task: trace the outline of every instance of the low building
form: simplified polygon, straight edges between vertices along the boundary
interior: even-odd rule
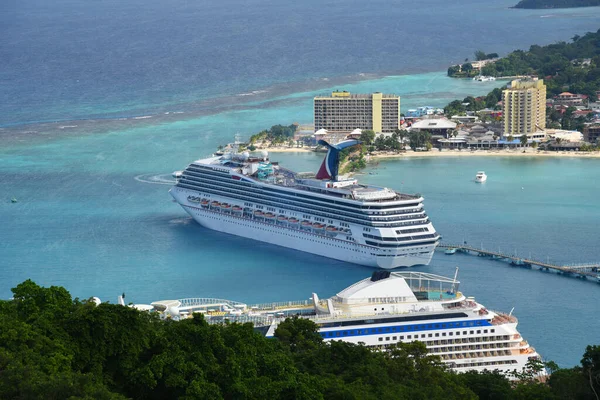
[[[581,142],[585,139],[581,132],[572,130],[552,129],[545,129],[545,133],[548,138],[552,140],[560,139],[562,143],[563,142]]]
[[[426,131],[431,133],[432,135],[436,134],[441,135],[448,139],[450,133],[456,128],[457,124],[447,119],[443,118],[444,119],[424,119],[413,123],[410,129],[412,131]]]
[[[436,108],[431,106],[425,106],[421,107],[417,107],[416,109],[410,109],[404,114],[406,118],[421,118],[427,116],[439,115],[443,114],[444,110],[440,108]]]
[[[561,105],[569,107],[570,106],[576,107],[579,106],[583,106],[584,102],[584,96],[577,94],[573,94],[569,92],[564,92],[554,97],[553,101],[553,105],[556,106]]]
[[[600,140],[600,123],[596,123],[594,124],[589,124],[584,126],[583,132],[584,140],[587,142],[592,143],[596,143],[596,144],[600,143],[599,138]]]
[[[458,123],[464,124],[467,123],[474,123],[478,121],[480,119],[476,116],[472,115],[463,115],[465,116],[459,115],[455,115],[451,117],[451,121]]]

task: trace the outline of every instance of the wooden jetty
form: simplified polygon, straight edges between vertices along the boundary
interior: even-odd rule
[[[472,254],[483,257],[489,257],[493,259],[509,261],[511,265],[527,268],[537,267],[541,270],[550,271],[569,276],[573,276],[585,279],[592,279],[600,283],[600,262],[596,263],[575,264],[565,265],[556,265],[546,262],[529,258],[525,258],[514,255],[504,254],[504,253],[477,248],[463,244],[440,244],[437,248],[448,249],[456,249],[456,251],[468,254]]]

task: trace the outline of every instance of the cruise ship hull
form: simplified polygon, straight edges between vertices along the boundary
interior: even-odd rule
[[[329,258],[371,267],[389,269],[429,264],[434,252],[435,245],[420,246],[418,251],[411,247],[398,250],[392,255],[378,255],[374,254],[378,249],[346,240],[339,239],[278,225],[214,211],[187,202],[187,196],[192,192],[180,188],[177,192],[171,191],[172,196],[196,222],[209,229],[248,238]]]

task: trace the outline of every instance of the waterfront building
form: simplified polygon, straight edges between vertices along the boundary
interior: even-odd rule
[[[584,127],[583,132],[584,140],[589,143],[598,143],[598,142],[600,138],[600,123],[597,123],[593,124],[588,124]]]
[[[457,127],[456,123],[444,118],[437,119],[424,119],[417,122],[413,123],[410,129],[412,131],[427,131],[434,135],[441,135],[448,138],[452,131]]]
[[[352,94],[346,91],[334,91],[331,96],[318,96],[314,98],[314,118],[315,130],[325,129],[331,133],[350,133],[356,129],[372,130],[378,133],[391,133],[400,128],[400,97],[392,94],[383,94],[378,92],[371,94]]]
[[[519,136],[523,134],[528,134],[543,130],[546,123],[546,87],[541,79],[534,78],[530,79],[513,80],[509,85],[502,93],[504,129],[504,136]]]
[[[543,132],[545,133],[544,138],[555,139],[553,140],[559,139],[563,142],[573,142],[578,143],[584,141],[584,136],[581,132],[574,130],[552,129],[547,129]]]
[[[428,116],[439,115],[443,114],[444,110],[441,108],[437,108],[430,106],[424,106],[414,109],[409,109],[405,114],[405,118],[420,118]]]

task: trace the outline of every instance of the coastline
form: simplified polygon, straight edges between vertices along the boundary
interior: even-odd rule
[[[429,157],[476,157],[480,156],[491,157],[560,157],[583,158],[600,158],[600,152],[568,151],[559,151],[555,152],[549,151],[540,151],[530,148],[525,149],[503,150],[460,150],[446,150],[442,151],[436,150],[421,152],[416,152],[411,150],[401,153],[376,153],[368,155],[369,163],[375,160],[388,159],[418,158]],[[257,151],[261,150],[265,150],[272,153],[305,153],[316,152],[310,148],[287,148],[279,147],[277,148],[257,148]]]

